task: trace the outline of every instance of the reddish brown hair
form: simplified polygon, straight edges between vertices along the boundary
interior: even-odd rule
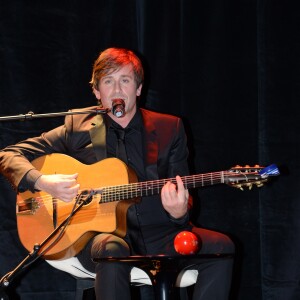
[[[142,64],[140,60],[134,52],[130,50],[122,48],[109,48],[104,51],[100,53],[99,57],[97,59],[94,63],[93,67],[92,78],[90,82],[93,89],[98,89],[98,84],[102,77],[112,73],[118,70],[125,65],[132,64],[136,83],[138,88],[143,82],[144,78],[144,72]]]

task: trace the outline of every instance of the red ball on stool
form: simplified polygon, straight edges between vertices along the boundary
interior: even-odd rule
[[[197,253],[200,247],[198,237],[193,233],[189,231],[183,231],[179,233],[175,236],[174,243],[174,247],[177,253],[184,255],[188,255]]]

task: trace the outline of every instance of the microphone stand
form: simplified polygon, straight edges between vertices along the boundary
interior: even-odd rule
[[[65,112],[46,113],[42,114],[35,114],[35,113],[31,111],[26,114],[22,114],[10,116],[6,116],[0,117],[0,121],[20,120],[22,121],[30,119],[40,118],[51,117],[56,117],[69,115],[82,114],[104,114],[109,113],[110,109],[98,107],[98,108],[93,109],[89,110],[73,110]]]
[[[38,256],[40,249],[42,249],[44,245],[48,243],[61,229],[66,224],[67,224],[72,217],[81,209],[84,204],[89,203],[90,198],[94,195],[94,191],[92,190],[82,199],[81,197],[80,199],[80,203],[71,213],[59,226],[54,229],[52,233],[41,243],[40,244],[36,244],[33,246],[33,250],[23,259],[15,269],[9,272],[1,278],[0,283],[0,300],[5,300],[9,298],[4,294],[6,296],[2,296],[1,290],[2,291],[9,286],[13,279],[32,263],[35,259],[39,258]]]
[[[0,300],[7,300],[8,298],[4,291],[5,288],[9,287],[9,286],[13,279],[27,267],[31,265],[38,257],[40,249],[52,239],[65,224],[73,217],[76,212],[80,210],[83,205],[93,196],[93,192],[86,196],[86,197],[62,223],[56,228],[53,231],[42,243],[34,245],[32,250],[19,264],[15,269],[9,272],[0,279]],[[6,116],[0,117],[0,121],[22,120],[21,121],[38,118],[55,117],[80,114],[105,114],[112,110],[109,109],[98,107],[90,110],[73,110],[65,112],[60,112],[39,114],[35,114],[31,111],[26,114],[22,114],[10,116]]]

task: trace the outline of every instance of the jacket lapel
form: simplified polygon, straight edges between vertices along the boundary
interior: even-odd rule
[[[102,116],[100,115],[96,115],[92,121],[92,126],[93,126],[89,131],[91,139],[92,144],[94,149],[97,160],[101,160],[107,157],[106,146],[106,127]]]
[[[146,172],[147,176],[149,180],[158,179],[158,171],[157,167],[158,155],[158,143],[157,138],[156,129],[153,122],[151,122],[151,118],[148,116],[146,111],[142,109],[141,109],[144,125],[144,143],[145,147],[144,148]]]

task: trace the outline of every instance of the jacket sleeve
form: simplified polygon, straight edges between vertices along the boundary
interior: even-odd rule
[[[190,175],[189,174],[188,157],[189,153],[187,145],[187,139],[185,131],[184,126],[181,119],[177,118],[176,126],[174,126],[173,139],[171,143],[171,147],[169,151],[168,164],[168,176],[173,177],[177,175],[182,176]]]
[[[14,189],[21,192],[28,189],[32,190],[34,184],[38,177],[42,175],[38,170],[36,170],[30,162],[40,156],[57,152],[63,153],[66,151],[65,130],[65,126],[60,126],[38,137],[28,139],[14,145],[8,146],[0,151],[0,171],[8,180]]]
[[[188,157],[189,153],[187,145],[187,139],[184,127],[182,120],[178,118],[176,124],[174,127],[175,132],[173,133],[173,137],[172,146],[171,146],[168,165],[169,165],[168,170],[168,177],[174,177],[177,175],[181,176],[185,176],[189,175]],[[188,213],[184,216],[182,218],[176,219],[170,216],[169,215],[169,219],[174,223],[179,226],[183,226],[189,223],[190,211],[192,207],[192,201],[193,201],[191,196],[189,196]]]

